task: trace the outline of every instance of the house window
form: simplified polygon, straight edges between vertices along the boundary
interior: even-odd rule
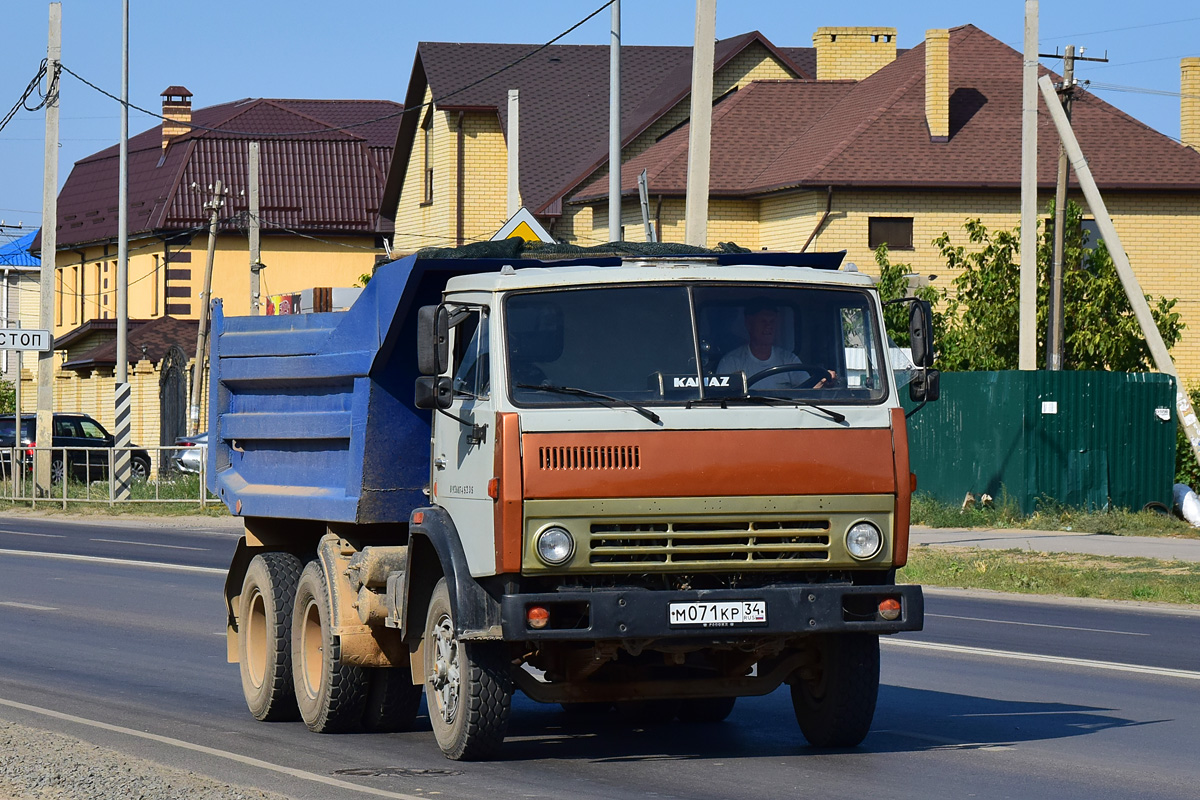
[[[154,253],[153,258],[152,276],[151,293],[151,306],[150,313],[151,317],[155,317],[159,315],[159,295],[160,273],[160,256]]]
[[[424,188],[422,204],[431,204],[433,200],[433,127],[432,108],[426,115],[422,126],[424,159],[423,178]]]
[[[56,278],[56,296],[57,300],[55,312],[55,322],[56,326],[62,326],[64,321],[63,318],[63,303],[65,276],[65,269],[60,269],[55,272]],[[7,315],[7,308],[5,312]]]
[[[890,250],[913,250],[913,217],[870,217],[869,221],[868,240],[869,247],[873,250],[885,243]]]

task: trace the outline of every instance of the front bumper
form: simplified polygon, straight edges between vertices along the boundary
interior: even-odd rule
[[[507,595],[501,599],[503,639],[518,641],[575,640],[582,641],[641,639],[719,639],[723,641],[793,634],[839,632],[891,633],[923,629],[923,594],[920,586],[856,586],[845,584],[792,584],[750,589],[659,591],[632,588],[583,590]],[[668,611],[672,603],[710,603],[757,601],[766,603],[766,623],[727,625],[720,623],[709,626],[671,624]],[[901,612],[897,620],[884,620],[874,610],[885,597],[900,600]],[[531,628],[527,621],[528,608],[539,606],[550,611],[550,626],[540,629]]]

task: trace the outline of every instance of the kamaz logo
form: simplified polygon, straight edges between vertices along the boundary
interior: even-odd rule
[[[703,378],[705,387],[729,387],[730,376],[711,376]],[[699,380],[695,377],[675,377],[673,380],[673,388],[694,388],[699,386]]]

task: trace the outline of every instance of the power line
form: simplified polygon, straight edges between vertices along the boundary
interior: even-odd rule
[[[57,72],[51,80],[50,91],[45,95],[41,95],[39,88],[40,81],[47,73],[47,61],[43,59],[36,74],[26,87],[21,96],[0,121],[0,131],[2,131],[22,108],[31,111],[37,111],[46,105],[50,98],[56,93],[58,77]],[[41,98],[41,102],[31,108],[26,101],[36,92]]]
[[[1107,29],[1080,33],[1058,34],[1051,36],[1044,37],[1044,40],[1070,38],[1077,38],[1086,36],[1134,30],[1178,24],[1196,21],[1200,21],[1200,17],[1191,17],[1182,19]]]
[[[610,6],[616,0],[608,0],[603,5],[561,33],[517,59],[466,85],[421,104],[368,120],[339,126],[328,126],[314,130],[272,133],[240,131],[206,126],[194,122],[171,119],[171,123],[197,130],[233,135],[263,138],[274,138],[320,134],[348,130],[373,124],[401,116],[405,113],[434,105],[485,82],[529,59],[565,37]],[[120,98],[88,80],[61,63],[60,69],[100,93],[120,103],[125,104]],[[148,110],[129,102],[129,108],[166,122],[166,117],[159,113]]]
[[[1200,95],[1182,93],[1177,91],[1163,90],[1090,81],[1084,81],[1085,87],[1091,90],[1099,90],[1162,96],[1177,98],[1200,99]]]

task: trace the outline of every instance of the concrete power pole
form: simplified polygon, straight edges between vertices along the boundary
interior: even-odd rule
[[[710,165],[713,76],[716,0],[696,0],[696,18],[691,91],[685,220],[685,243],[702,247],[707,246],[707,226]]]
[[[520,128],[519,115],[519,89],[509,89],[507,95],[508,126],[507,131],[507,187],[506,218],[511,219],[521,208],[520,193],[520,176],[519,172],[520,154],[519,132]]]
[[[249,144],[248,160],[249,172],[249,215],[248,228],[251,281],[251,315],[256,316],[260,314],[261,283],[261,270],[263,266],[261,262],[260,219],[260,143],[252,140]]]
[[[1053,84],[1048,75],[1039,79],[1039,85],[1062,143],[1078,178],[1086,200],[1108,249],[1134,314],[1140,326],[1157,369],[1163,373],[1177,376],[1177,371],[1154,320],[1153,315],[1131,266],[1102,197],[1064,111],[1058,103]],[[1176,404],[1179,422],[1196,456],[1200,460],[1200,424],[1185,387],[1177,381]]]
[[[620,108],[621,88],[621,58],[620,54],[621,34],[620,0],[615,0],[611,7],[610,63],[610,88],[609,145],[609,197],[608,201],[609,229],[608,237],[611,243],[622,240],[621,229],[621,112]]]
[[[1063,369],[1063,359],[1065,320],[1063,304],[1063,270],[1065,231],[1065,216],[1069,175],[1069,162],[1066,148],[1060,144],[1060,149],[1056,185],[1053,251],[1048,308],[1048,325],[1046,347],[1046,364],[1048,370],[1055,371]],[[1107,58],[1084,58],[1081,51],[1077,58],[1074,45],[1068,45],[1062,57],[1064,64],[1062,85],[1059,91],[1059,98],[1066,117],[1069,122],[1075,84],[1074,69],[1076,60],[1104,62]],[[1038,54],[1042,57],[1060,57],[1056,54]]]
[[[1038,0],[1025,0],[1025,14],[1022,113],[1021,224],[1019,312],[1019,369],[1024,370],[1036,370],[1037,215],[1037,146]]]
[[[125,501],[130,498],[130,453],[128,449],[131,439],[131,399],[127,360],[128,338],[128,171],[129,5],[128,0],[122,0],[122,33],[121,132],[119,152],[118,195],[118,258],[116,280],[116,312],[117,316],[115,373],[114,378],[114,429],[113,476],[115,499]]]
[[[40,328],[54,331],[54,283],[57,243],[57,197],[59,129],[59,82],[61,55],[61,4],[53,1],[49,6],[49,31],[47,57],[44,157],[42,236],[40,286]],[[35,470],[37,477],[36,494],[46,496],[51,492],[51,447],[53,439],[53,366],[54,352],[50,350],[38,353],[37,409],[35,437],[42,450],[36,451]]]
[[[200,316],[198,323],[197,346],[193,371],[189,419],[189,429],[193,435],[199,434],[200,407],[205,373],[205,363],[207,332],[209,317],[210,297],[220,210],[224,204],[224,196],[225,192],[222,181],[218,180],[214,184],[212,199],[206,206],[210,211],[210,222],[205,275],[203,289],[200,299]]]

